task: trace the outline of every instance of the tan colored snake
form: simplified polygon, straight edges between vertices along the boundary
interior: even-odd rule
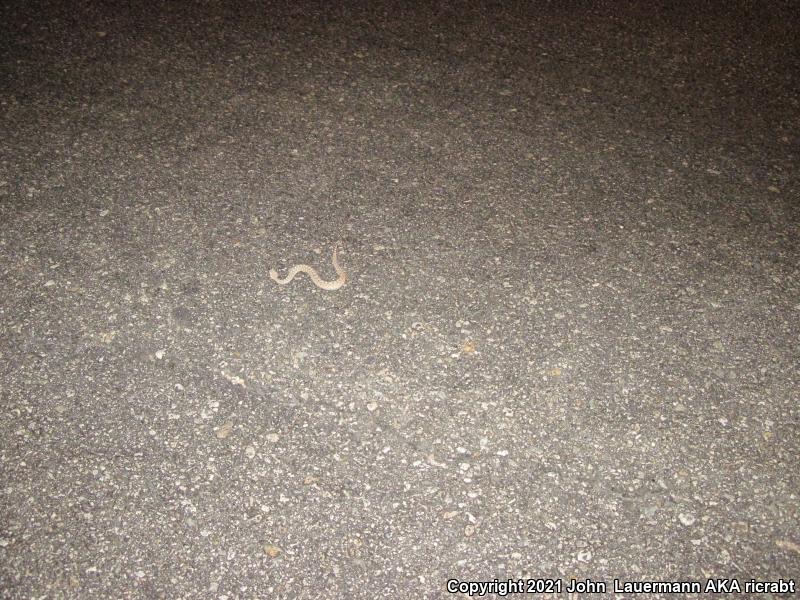
[[[269,275],[272,280],[281,285],[285,285],[291,282],[298,273],[306,273],[317,287],[326,290],[336,290],[342,287],[346,283],[347,274],[341,266],[338,260],[337,251],[340,245],[339,242],[333,246],[333,251],[332,262],[338,276],[334,281],[324,281],[313,267],[303,264],[299,264],[290,268],[286,277],[281,279],[275,269],[270,269]]]

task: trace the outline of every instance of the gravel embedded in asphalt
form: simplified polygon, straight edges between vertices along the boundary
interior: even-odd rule
[[[798,390],[800,386],[799,15],[795,3],[710,3],[695,9],[647,4],[377,2],[105,3],[11,2],[0,7],[0,410],[0,598],[449,598],[521,580],[525,588],[507,597],[565,597],[573,579],[618,598],[614,583],[736,581],[748,597],[788,598],[800,574]],[[266,274],[305,262],[333,280],[330,247],[339,239],[348,281],[339,291],[318,290],[305,275],[279,287]],[[646,597],[677,597],[664,588]]]

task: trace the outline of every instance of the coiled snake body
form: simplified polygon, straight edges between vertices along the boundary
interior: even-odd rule
[[[332,262],[338,277],[332,281],[324,281],[313,267],[303,264],[296,265],[289,269],[287,276],[281,279],[275,269],[270,269],[269,275],[272,280],[281,285],[285,285],[291,282],[298,273],[306,273],[317,287],[326,290],[336,290],[340,288],[345,284],[347,277],[346,273],[338,261],[337,251],[340,244],[336,243],[333,248]]]

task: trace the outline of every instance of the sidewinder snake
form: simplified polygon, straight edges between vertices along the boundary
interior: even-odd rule
[[[338,242],[333,247],[332,263],[338,276],[337,279],[330,281],[324,281],[313,267],[303,264],[299,264],[290,268],[286,277],[281,279],[275,269],[270,269],[269,275],[272,280],[281,285],[285,285],[291,282],[298,273],[306,273],[317,287],[326,290],[336,290],[342,287],[345,283],[347,278],[347,274],[338,261],[337,251],[340,245]]]

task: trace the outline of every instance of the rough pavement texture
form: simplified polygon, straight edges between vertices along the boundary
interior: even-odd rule
[[[445,582],[533,577],[650,580],[800,578],[800,272],[800,30],[797,3],[706,3],[699,9],[615,3],[603,9],[563,3],[380,3],[102,3],[4,3],[0,11],[0,327],[2,439],[0,450],[0,586],[4,598],[446,598]],[[315,289],[304,275],[284,288],[267,279],[268,268],[309,262],[331,279],[330,247],[342,239],[349,283],[336,293]]]

